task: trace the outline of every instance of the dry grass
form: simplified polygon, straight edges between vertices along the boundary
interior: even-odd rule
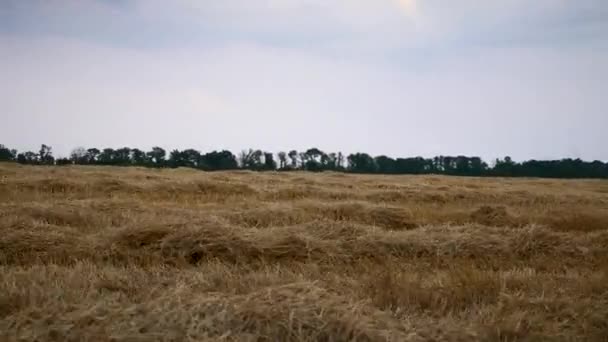
[[[207,173],[190,170],[149,170],[134,168],[78,167],[53,168],[0,165],[0,340],[16,341],[382,341],[608,341],[608,183],[600,181],[571,181],[524,179],[483,179],[433,176],[373,176],[334,174],[225,172]]]

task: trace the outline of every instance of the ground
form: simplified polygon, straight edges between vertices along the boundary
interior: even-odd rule
[[[608,341],[608,181],[591,180],[560,180],[358,175],[335,173],[280,173],[228,172],[208,173],[186,169],[165,170],[103,167],[36,167],[0,163],[0,340],[13,341],[181,341],[189,340],[274,341]]]

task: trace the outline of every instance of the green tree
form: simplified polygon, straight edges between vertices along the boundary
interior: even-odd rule
[[[303,169],[310,171],[321,171],[327,167],[328,159],[327,155],[322,151],[317,148],[310,148],[305,152],[301,154],[302,163],[303,165]]]
[[[288,154],[289,159],[290,157],[291,166],[290,164],[291,169],[295,169],[294,170],[298,168],[298,158],[299,154],[296,150],[291,150]]]
[[[72,159],[66,158],[59,158],[55,160],[55,164],[59,166],[70,165],[71,165],[74,163]]]
[[[132,164],[131,163],[131,149],[128,147],[124,147],[114,151],[113,162],[114,165],[120,165],[124,166]]]
[[[88,148],[86,153],[87,161],[90,164],[94,164],[98,162],[98,158],[101,153],[101,152],[99,149],[95,148]]]
[[[402,174],[422,174],[431,172],[433,169],[433,160],[420,157],[416,157],[412,158],[397,158],[395,161],[395,173]]]
[[[455,161],[456,169],[456,173],[460,175],[465,175],[469,174],[469,169],[470,171],[469,164],[469,158],[468,158],[464,156],[457,156]]]
[[[277,163],[275,162],[273,153],[268,152],[264,152],[264,170],[276,170],[277,167]]]
[[[14,161],[17,157],[17,151],[8,149],[5,145],[0,144],[0,161]]]
[[[389,157],[383,155],[374,158],[377,169],[379,173],[387,174],[391,174],[396,173],[396,161],[393,159]]]
[[[332,152],[333,153],[326,154],[327,161],[326,164],[326,169],[331,170],[337,170],[339,169],[338,160],[338,156],[337,154]]]
[[[487,170],[488,166],[480,157],[472,157],[470,160],[470,174],[474,176],[480,176],[485,174]]]
[[[200,160],[199,167],[209,171],[224,170],[232,170],[238,168],[238,164],[236,156],[232,152],[225,150],[220,151],[214,151],[205,154],[201,156]],[[251,159],[247,161],[248,165],[253,168],[258,167],[259,163],[259,158],[258,154],[254,152],[254,156],[250,156]]]
[[[99,154],[97,158],[98,162],[103,165],[112,165],[113,163],[113,159],[115,155],[114,149],[110,148],[104,148]]]
[[[18,154],[17,159],[18,163],[25,164],[39,164],[39,154],[29,151],[26,152]]]
[[[513,176],[515,173],[516,163],[513,162],[511,157],[508,156],[503,159],[505,160],[496,159],[495,165],[494,167],[493,174],[497,176]]]
[[[261,170],[263,165],[262,160],[263,152],[260,150],[254,150],[250,149],[247,151],[242,151],[240,157],[240,163],[241,167],[245,169],[256,170]]]
[[[194,149],[187,149],[183,151],[182,152],[182,157],[184,164],[184,166],[188,167],[195,168],[199,167],[199,162],[201,157],[201,153],[198,151]]]
[[[155,146],[152,150],[146,153],[148,160],[150,160],[154,166],[159,167],[160,167],[164,166],[165,162],[166,152],[163,148]]]
[[[365,153],[357,153],[355,154],[351,154],[347,157],[348,163],[348,168],[350,172],[359,173],[374,173],[376,170],[376,166],[373,158],[369,155]]]
[[[85,148],[81,147],[76,147],[78,148],[74,148],[70,154],[70,159],[72,163],[77,164],[88,164],[87,150]]]
[[[181,152],[177,149],[170,152],[168,161],[167,162],[170,167],[174,168],[187,166],[187,162],[186,161],[183,157],[182,152]]]
[[[52,147],[44,144],[42,144],[39,153],[39,162],[42,164],[46,165],[50,165],[54,164],[54,158],[52,154]]]
[[[344,169],[345,157],[343,153],[342,152],[338,152],[336,160],[337,169],[339,170],[343,170]]]
[[[287,153],[282,151],[278,153],[279,163],[279,169],[283,170],[284,169],[287,167]]]
[[[136,148],[131,150],[130,159],[132,164],[138,166],[146,166],[150,163],[145,152],[139,149]]]

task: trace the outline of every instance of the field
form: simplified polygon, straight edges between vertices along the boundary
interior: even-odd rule
[[[165,170],[101,167],[30,167],[0,163],[0,339],[6,341],[183,341],[187,340],[276,341],[608,341],[608,182],[595,180],[486,179],[433,176],[371,176],[334,173],[275,173],[231,172],[209,173],[186,169]]]

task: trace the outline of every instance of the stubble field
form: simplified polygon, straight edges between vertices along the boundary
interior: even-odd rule
[[[608,182],[593,180],[568,181],[562,180],[471,178],[432,176],[376,176],[339,174],[226,172],[208,173],[187,169],[161,170],[101,167],[32,167],[0,163],[0,340],[7,341],[406,341],[608,341]]]

